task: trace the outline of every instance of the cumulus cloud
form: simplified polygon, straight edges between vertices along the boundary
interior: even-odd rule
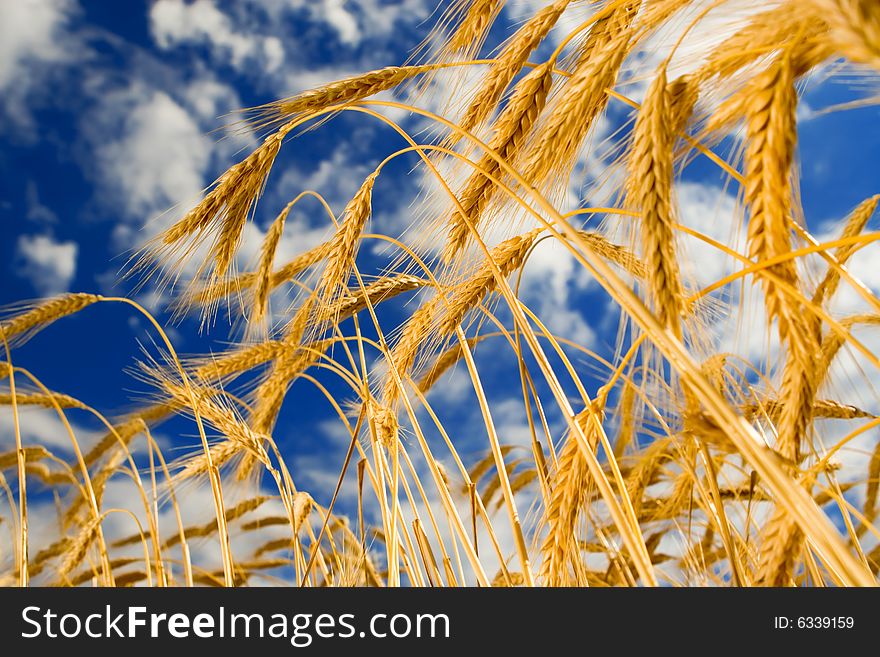
[[[361,33],[357,20],[353,14],[346,9],[344,0],[324,0],[319,2],[312,2],[308,3],[313,16],[322,18],[337,31],[340,39],[343,43],[355,44],[361,39]]]
[[[67,428],[54,409],[46,409],[29,406],[18,406],[18,418],[21,441],[24,446],[41,445],[54,452],[68,453],[72,452],[72,442]],[[2,406],[0,410],[0,451],[7,451],[15,447],[15,429],[13,412],[10,406]],[[75,437],[84,450],[100,437],[99,433],[83,428],[72,422],[71,427]]]
[[[78,246],[76,242],[60,242],[47,235],[21,235],[18,240],[16,249],[17,271],[20,276],[29,280],[36,291],[43,296],[49,296],[68,291],[75,274]]]
[[[188,111],[163,91],[136,87],[119,93],[108,105],[123,117],[121,138],[98,147],[99,170],[102,182],[127,215],[137,217],[144,217],[178,203],[197,199],[204,185],[204,177],[212,145]]]
[[[713,185],[690,182],[680,182],[675,186],[679,207],[679,220],[684,225],[739,252],[745,251],[744,238],[743,213],[735,198],[726,190]],[[694,236],[683,234],[679,241],[680,251],[688,257],[681,257],[684,277],[700,286],[707,285],[732,272],[735,262],[733,258],[723,253],[716,247]]]
[[[39,90],[44,76],[50,66],[75,59],[78,51],[72,38],[66,31],[69,20],[78,8],[75,0],[18,0],[0,3],[0,113],[5,114],[15,128],[30,129],[32,124],[28,103],[30,96]]]
[[[63,59],[67,53],[57,39],[58,33],[65,25],[76,4],[68,0],[19,0],[15,2],[6,2],[0,5],[0,89],[7,89],[23,72],[24,67],[35,61],[51,62]]]
[[[216,59],[228,61],[234,68],[240,69],[253,60],[259,60],[270,70],[277,68],[283,60],[284,47],[278,36],[256,34],[240,27],[210,0],[198,0],[188,4],[180,0],[160,0],[152,5],[149,16],[151,33],[158,46],[163,49],[188,44],[208,46]]]
[[[437,5],[436,0],[401,0],[391,3],[380,0],[277,0],[261,4],[277,17],[292,10],[305,10],[311,21],[326,24],[335,32],[342,43],[351,46],[356,46],[367,40],[390,36],[403,22],[414,24],[424,20]]]

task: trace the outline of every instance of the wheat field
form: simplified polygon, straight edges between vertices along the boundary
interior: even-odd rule
[[[846,265],[880,236],[868,228],[880,197],[868,197],[843,218],[836,236],[813,236],[801,202],[798,126],[802,86],[812,77],[871,76],[880,70],[880,6],[872,0],[787,0],[762,6],[740,0],[544,0],[514,26],[500,26],[505,0],[452,0],[443,4],[432,33],[411,59],[243,111],[235,125],[259,131],[263,139],[129,261],[127,275],[163,290],[170,308],[166,322],[131,298],[72,293],[7,310],[0,325],[5,352],[0,401],[11,409],[17,449],[0,454],[0,480],[8,510],[0,539],[0,582],[6,585],[305,586],[872,586],[878,582],[880,457],[873,387],[880,360],[869,339],[880,327],[880,299]],[[155,343],[133,370],[155,393],[136,409],[109,417],[16,364],[16,348],[102,304],[121,305],[149,322]],[[302,132],[332,130],[337,117],[354,113],[384,126],[390,135],[385,160],[368,163],[347,206],[333,209],[312,189],[279,208],[250,270],[236,265],[244,234],[281,150],[295,147]],[[546,251],[571,262],[569,278],[589,281],[601,301],[590,307],[612,320],[612,344],[587,343],[523,300],[519,285],[534,256]],[[282,404],[295,413],[304,385],[325,399],[321,412],[340,428],[347,449],[324,489],[308,489],[277,442]],[[712,235],[684,223],[677,191],[687,168],[697,163],[713,168],[738,201],[733,220]],[[387,169],[400,161],[421,182],[408,225],[397,232],[371,232]],[[327,239],[279,266],[276,257],[291,209],[307,196],[324,204]],[[169,326],[174,318],[196,315],[209,336],[231,318],[230,344],[222,353],[178,354]],[[23,444],[21,408],[49,408],[65,426],[73,458],[53,454],[52,444]],[[513,411],[483,384],[483,371],[506,365],[506,392],[525,421],[514,441],[504,417]],[[56,500],[55,536],[29,534],[29,499]],[[183,499],[206,490],[213,509],[209,522],[193,522],[182,511]],[[121,479],[134,489],[130,508],[109,507],[104,492]],[[191,426],[198,446],[184,436],[158,439],[159,426],[175,417]],[[104,436],[82,443],[69,417],[99,421]],[[453,376],[466,382],[466,395],[451,403],[441,394]],[[468,412],[481,419],[461,435],[445,426]],[[717,16],[736,18],[736,30],[713,29]],[[707,273],[696,251],[726,265]],[[593,168],[588,187],[572,184],[585,166]],[[627,117],[618,130],[603,130],[610,114]],[[399,117],[414,117],[421,129],[407,131]]]

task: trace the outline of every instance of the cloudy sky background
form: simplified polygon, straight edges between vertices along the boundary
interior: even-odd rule
[[[131,251],[197,202],[204,187],[259,142],[251,132],[227,129],[228,113],[366,70],[402,63],[430,29],[437,0],[241,0],[157,0],[153,2],[78,2],[74,0],[0,0],[0,249],[2,306],[72,290],[128,295],[132,284],[119,276]],[[867,95],[865,75],[847,73],[830,81],[819,75],[805,84],[799,131],[802,195],[807,224],[817,237],[833,235],[845,215],[867,196],[880,192],[878,109],[872,107],[825,115],[820,109]],[[101,305],[57,324],[15,353],[15,363],[36,373],[49,388],[74,395],[111,415],[131,407],[148,389],[125,371],[156,335],[128,308]],[[250,263],[268,224],[288,201],[307,188],[322,193],[338,213],[376,163],[398,146],[387,128],[363,117],[342,117],[285,145],[245,240],[240,266]],[[537,251],[525,275],[524,297],[557,332],[611,357],[618,317],[605,297],[562,251],[548,244]],[[294,465],[294,475],[316,491],[331,491],[348,439],[317,391],[298,385],[296,409],[285,407],[277,438]],[[715,167],[695,160],[678,189],[682,222],[734,244],[742,226],[736,195]],[[414,159],[392,165],[377,184],[374,227],[395,234],[408,225],[423,180],[409,172]],[[511,443],[528,442],[515,370],[488,360],[483,374],[502,436]],[[487,448],[479,415],[454,406],[468,395],[469,378],[457,369],[436,392],[438,405],[459,409],[443,419],[464,432],[462,453],[474,459]],[[304,201],[291,215],[278,258],[279,264],[325,238],[330,224],[317,203]],[[222,317],[217,331],[200,336],[197,320],[186,320],[169,331],[182,353],[221,350],[231,337]],[[732,267],[731,262],[687,239],[693,280],[710,282]],[[25,441],[67,447],[57,419],[48,413],[25,413]],[[742,2],[738,15],[725,15],[694,36],[693,48],[727,34],[764,2]],[[727,348],[752,356],[762,352],[765,337],[733,324],[718,331]],[[566,205],[584,205],[584,192],[604,163],[594,151],[581,160]],[[540,1],[511,0],[490,42],[497,45]],[[880,286],[880,274],[869,248],[855,258],[854,271],[876,291]],[[632,117],[627,107],[612,104],[597,137],[607,136]],[[148,287],[136,297],[165,321],[160,295]],[[560,32],[581,22],[587,8],[578,2],[561,23]],[[840,313],[861,309],[856,295],[843,291]],[[638,100],[643,86],[638,79],[623,82],[625,92]],[[11,425],[4,413],[0,448],[11,439]],[[83,418],[80,435],[86,440],[97,428]],[[684,46],[679,71],[695,62]],[[861,391],[866,407],[877,407],[872,393]],[[411,129],[423,127],[419,120],[398,116]],[[442,107],[442,89],[433,95],[432,108]],[[656,44],[669,43],[675,34],[658,36]]]

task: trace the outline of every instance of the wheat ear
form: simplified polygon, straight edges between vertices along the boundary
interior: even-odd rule
[[[678,269],[674,238],[675,234],[672,195],[673,175],[673,150],[675,135],[670,129],[670,101],[665,66],[657,72],[644,100],[636,122],[628,169],[627,197],[628,205],[641,214],[642,227],[640,231],[643,256],[654,309],[662,323],[681,336],[681,319],[684,313],[684,297]]]
[[[811,0],[818,12],[831,26],[831,39],[836,48],[852,61],[870,65],[880,69],[880,6],[873,0]]]
[[[544,520],[548,527],[548,532],[541,546],[542,560],[540,574],[542,580],[546,586],[560,586],[565,584],[568,578],[567,571],[569,562],[573,558],[572,547],[577,543],[575,533],[578,515],[585,501],[588,490],[589,469],[578,442],[573,436],[569,435],[564,446],[559,455],[551,493],[544,515]],[[598,411],[589,407],[579,414],[576,420],[584,431],[592,448],[598,440],[593,422],[602,420],[591,416]]]
[[[497,154],[503,162],[511,162],[520,150],[544,106],[552,84],[553,66],[545,63],[534,70],[518,83],[508,104],[496,122],[493,135],[488,147]],[[450,220],[449,234],[443,254],[444,262],[449,263],[463,249],[496,191],[496,186],[487,175],[500,175],[501,167],[496,157],[488,153],[481,158],[477,171],[468,180],[458,197],[463,211],[455,210]]]
[[[29,310],[12,317],[6,321],[0,324],[0,334],[8,341],[13,344],[22,342],[38,331],[57,320],[75,313],[101,300],[98,295],[79,293],[56,297],[35,306]]]
[[[614,86],[621,65],[631,47],[631,23],[640,2],[631,1],[624,3],[611,14],[594,25],[587,39],[571,76],[562,88],[550,112],[537,131],[539,137],[523,156],[522,172],[525,179],[539,188],[554,179],[565,179],[573,166],[577,153],[597,117],[603,112],[608,100],[605,90]]]
[[[472,132],[482,125],[499,102],[504,92],[526,63],[530,54],[540,45],[572,0],[559,0],[541,9],[524,24],[514,35],[491,66],[481,86],[460,122],[459,127],[462,132],[455,131],[447,137],[447,145],[451,147],[460,140],[463,132]]]
[[[842,239],[859,236],[875,211],[880,200],[880,195],[875,195],[862,202],[850,215],[841,234]],[[840,281],[840,271],[835,268],[830,268],[818,286],[813,296],[813,302],[820,305],[834,296]],[[842,265],[850,258],[857,248],[855,244],[837,247],[834,256],[838,263]]]

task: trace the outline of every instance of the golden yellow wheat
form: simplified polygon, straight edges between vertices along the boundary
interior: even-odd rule
[[[485,45],[494,23],[506,15],[503,0],[455,0],[441,17],[422,62],[372,71],[246,112],[250,127],[266,132],[263,143],[214,182],[200,203],[147,245],[133,270],[176,281],[193,258],[197,267],[169,303],[179,314],[197,309],[209,331],[220,303],[247,326],[242,342],[218,353],[179,357],[163,328],[133,300],[72,293],[8,313],[0,324],[6,355],[0,403],[12,409],[16,449],[0,454],[0,478],[10,509],[0,562],[3,584],[208,586],[277,583],[312,586],[396,586],[875,585],[880,567],[877,516],[880,458],[876,414],[832,376],[840,357],[857,353],[861,389],[868,389],[880,362],[866,340],[880,323],[880,300],[846,266],[879,235],[866,230],[880,198],[873,195],[851,211],[839,235],[820,242],[802,221],[797,156],[799,85],[811,71],[880,71],[880,5],[872,0],[786,0],[769,4],[686,0],[546,0],[494,51]],[[364,178],[322,243],[275,267],[288,214],[308,190],[283,207],[268,229],[254,271],[234,270],[242,237],[281,149],[301,130],[353,113],[391,128],[402,144]],[[15,365],[15,349],[51,324],[109,302],[148,317],[164,354],[138,370],[155,388],[156,399],[113,420]],[[520,293],[533,254],[549,246],[604,293],[620,320],[617,343],[605,352],[561,331]],[[345,459],[328,450],[324,466],[337,474],[324,490],[302,490],[305,474],[277,446],[285,404],[295,410],[301,386],[313,386],[327,399],[326,415],[343,429]],[[705,157],[738,192],[744,221],[744,247],[729,247],[683,224],[676,192],[684,166],[695,157]],[[417,163],[425,205],[405,234],[371,234],[374,198],[389,160],[400,157]],[[57,415],[71,448],[61,457],[57,439],[22,445],[23,409],[32,405]],[[168,463],[164,454],[183,445],[154,438],[152,431],[175,415],[189,418],[201,447]],[[732,269],[712,283],[698,285],[684,243],[707,243]],[[60,508],[54,536],[28,531],[35,489],[51,491]],[[573,172],[580,166],[614,190],[606,207],[591,207],[588,191],[570,210]],[[761,353],[747,357],[725,351],[719,332],[727,319],[764,340]],[[484,353],[509,365],[504,393],[518,401],[516,413],[487,393]],[[380,239],[396,252],[391,265],[365,272],[364,243]],[[186,519],[184,499],[193,492],[211,491],[213,520]],[[694,36],[703,23],[727,16],[740,20],[723,39]],[[102,433],[81,451],[73,415],[102,423]],[[129,510],[110,509],[104,500],[123,479],[133,491]],[[410,134],[389,107],[416,115],[439,129]],[[613,113],[629,112],[628,126],[607,136],[601,125]],[[711,148],[740,137],[742,159]],[[838,301],[844,293],[863,310],[844,314]],[[700,53],[678,57],[677,49],[692,37]],[[452,380],[465,382],[465,393],[447,402]],[[484,74],[469,88],[465,75],[477,67]],[[273,295],[287,291],[287,306],[273,307]],[[439,96],[439,114],[419,102]],[[376,94],[398,90],[396,100],[375,100]],[[510,414],[522,416],[512,438]]]

